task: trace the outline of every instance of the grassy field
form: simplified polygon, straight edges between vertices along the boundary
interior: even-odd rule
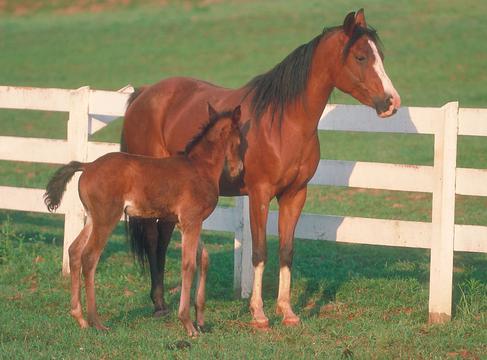
[[[246,325],[250,318],[246,301],[233,299],[233,259],[231,234],[205,233],[212,260],[208,282],[208,316],[211,332],[185,345],[185,337],[176,317],[179,292],[179,237],[171,243],[167,274],[171,315],[166,319],[152,319],[148,277],[133,264],[120,226],[105,250],[97,275],[99,312],[112,329],[108,334],[79,330],[68,316],[69,282],[61,277],[62,216],[0,211],[0,358],[267,358],[487,358],[487,255],[457,253],[455,257],[453,322],[442,326],[427,326],[429,251],[419,250],[297,241],[293,279],[293,303],[304,324],[292,329],[282,327],[273,312],[278,285],[277,242],[273,237],[269,243],[269,264],[265,271],[264,288],[265,306],[273,327],[268,332],[257,332]],[[356,1],[206,1],[128,2],[52,2],[14,1],[0,5],[0,85],[76,88],[89,84],[92,88],[116,90],[129,83],[136,86],[174,75],[192,76],[235,88],[277,63],[294,48],[318,34],[324,26],[340,25],[346,13],[365,5]],[[456,99],[462,107],[486,107],[487,27],[483,26],[487,3],[476,1],[375,1],[366,3],[367,22],[377,28],[384,44],[387,70],[406,106],[439,106]],[[323,187],[310,188],[306,212],[426,221],[431,217],[431,194]],[[431,165],[433,156],[432,136],[321,132],[322,158]],[[65,138],[67,114],[0,110],[0,135]],[[0,161],[0,184],[43,188],[56,166]],[[487,142],[481,137],[459,137],[458,166],[487,168]],[[456,223],[487,225],[487,199],[458,196],[456,210]],[[118,142],[121,119],[94,136],[96,140]],[[331,102],[356,103],[351,98],[336,91]]]

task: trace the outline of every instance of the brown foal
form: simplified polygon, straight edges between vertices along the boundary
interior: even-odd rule
[[[99,319],[96,308],[94,280],[96,267],[103,249],[113,229],[124,213],[130,217],[145,218],[157,218],[178,223],[182,234],[182,286],[178,316],[190,337],[198,334],[190,318],[190,293],[197,262],[197,253],[200,248],[200,275],[195,304],[197,325],[201,327],[204,323],[205,284],[208,261],[207,252],[198,245],[203,221],[211,214],[217,204],[219,189],[219,180],[225,164],[230,173],[237,174],[241,171],[241,160],[239,155],[240,139],[239,123],[240,117],[240,105],[232,111],[218,114],[209,105],[210,121],[187,145],[185,151],[175,156],[161,159],[122,153],[109,153],[90,163],[72,162],[58,169],[47,186],[44,201],[51,212],[59,206],[67,184],[77,170],[83,172],[79,181],[79,195],[87,214],[86,224],[69,249],[71,280],[71,314],[82,328],[93,326],[99,329],[106,329]],[[81,268],[85,281],[88,322],[83,318],[80,297],[80,278]]]

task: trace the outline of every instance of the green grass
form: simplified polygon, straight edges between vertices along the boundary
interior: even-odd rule
[[[231,234],[206,233],[204,238],[211,255],[208,292],[207,319],[211,332],[189,342],[190,348],[177,349],[178,342],[187,339],[177,319],[180,275],[179,236],[170,245],[167,268],[167,299],[171,312],[167,319],[155,319],[151,317],[152,306],[148,297],[148,278],[140,273],[128,253],[121,228],[116,232],[104,253],[97,272],[97,296],[100,314],[112,331],[101,334],[92,329],[81,331],[69,315],[69,281],[61,276],[59,270],[62,250],[59,230],[19,233],[13,219],[3,223],[0,239],[0,353],[10,358],[126,358],[129,353],[131,358],[282,358],[287,359],[320,357],[339,358],[352,354],[356,358],[445,358],[454,353],[467,353],[473,358],[487,355],[487,289],[484,256],[458,253],[455,258],[455,297],[454,320],[443,326],[427,326],[427,313],[429,257],[425,250],[349,245],[308,241],[297,241],[293,280],[292,302],[304,322],[299,327],[290,329],[279,324],[280,320],[273,312],[278,285],[277,281],[278,265],[275,256],[270,256],[264,279],[264,293],[265,309],[270,317],[271,329],[266,332],[255,331],[247,325],[250,318],[246,300],[236,300],[232,297],[233,259]],[[273,255],[277,253],[277,242],[273,237],[269,242],[269,253]]]
[[[60,276],[64,217],[0,210],[0,358],[314,358],[487,358],[487,255],[460,253],[455,254],[453,322],[440,326],[427,326],[429,251],[297,240],[293,278],[292,303],[304,322],[296,329],[283,328],[273,312],[278,286],[277,239],[269,240],[269,260],[264,279],[264,305],[272,326],[269,332],[257,332],[246,326],[250,318],[246,300],[233,299],[233,244],[231,234],[205,233],[211,259],[208,287],[208,321],[213,331],[192,342],[188,349],[177,349],[175,345],[185,337],[177,318],[180,257],[178,235],[170,246],[167,275],[168,299],[172,314],[165,320],[152,319],[148,276],[141,274],[129,256],[121,227],[114,233],[99,265],[97,294],[101,316],[112,329],[108,334],[79,330],[68,314],[70,282]],[[347,12],[365,6],[359,1],[208,1],[171,1],[163,7],[154,2],[131,1],[127,6],[97,0],[80,2],[75,10],[69,1],[41,2],[10,0],[0,13],[0,83],[4,85],[74,88],[86,85],[96,89],[116,90],[130,83],[137,86],[175,75],[193,76],[230,87],[240,86],[256,75],[269,69],[300,44],[308,41],[326,26],[339,25]],[[485,64],[487,57],[485,15],[487,3],[473,0],[460,1],[375,1],[366,3],[366,20],[378,30],[384,44],[387,70],[406,106],[439,106],[456,99],[462,107],[486,107],[487,94]],[[305,212],[424,221],[431,221],[431,194],[312,186],[309,190]],[[425,135],[379,134],[320,132],[321,158],[426,165],[433,164],[433,137]],[[67,114],[32,111],[0,110],[0,135],[65,138]],[[56,165],[0,161],[0,185],[43,188]],[[481,137],[459,137],[457,162],[460,167],[487,168],[487,141]],[[457,196],[456,223],[487,225],[487,198]],[[93,140],[118,142],[122,118],[93,136]],[[330,101],[340,103],[357,103],[337,90]],[[225,198],[221,204],[232,205],[232,199]]]

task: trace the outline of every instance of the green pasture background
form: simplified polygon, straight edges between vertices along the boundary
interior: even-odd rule
[[[79,330],[69,316],[69,282],[60,275],[63,217],[0,210],[0,358],[186,358],[190,357],[215,358],[487,358],[487,255],[460,253],[455,255],[453,322],[442,326],[427,326],[429,251],[297,240],[293,280],[293,305],[304,321],[301,326],[291,329],[282,327],[273,312],[278,283],[277,239],[269,240],[269,261],[264,278],[264,302],[272,324],[270,332],[257,332],[246,326],[250,318],[246,301],[233,299],[233,274],[232,234],[205,233],[212,260],[208,283],[208,322],[212,331],[187,345],[178,341],[186,338],[176,318],[179,293],[179,236],[170,245],[167,274],[168,302],[172,312],[167,319],[152,319],[148,277],[132,262],[121,227],[114,234],[102,258],[97,275],[99,312],[112,329],[108,334]],[[87,85],[94,89],[116,90],[128,84],[138,86],[176,75],[193,76],[228,87],[238,87],[275,65],[287,54],[322,31],[323,27],[339,25],[347,13],[365,7],[367,22],[377,29],[384,45],[385,67],[406,106],[440,106],[450,101],[459,101],[461,107],[487,107],[487,49],[486,2],[472,0],[458,1],[251,1],[57,1],[8,1],[0,3],[0,85],[75,88]],[[305,212],[425,221],[431,218],[431,194],[311,186]],[[322,158],[433,165],[433,138],[425,135],[320,132]],[[0,110],[0,135],[65,138],[67,113]],[[0,161],[0,185],[43,188],[56,165]],[[487,168],[487,139],[479,137],[460,137],[457,164],[462,167]],[[456,223],[487,225],[487,199],[479,197],[457,196]],[[93,140],[118,142],[122,118],[96,134]],[[351,97],[335,91],[331,103],[357,103]],[[223,205],[231,205],[232,199],[222,199]]]

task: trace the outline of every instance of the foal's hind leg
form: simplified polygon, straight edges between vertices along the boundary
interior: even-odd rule
[[[205,319],[204,315],[205,303],[205,298],[206,280],[209,263],[209,256],[207,250],[204,245],[200,238],[198,246],[197,262],[199,266],[199,276],[196,293],[195,309],[196,313],[196,322],[199,329],[201,332],[201,329],[204,325]]]
[[[80,275],[81,273],[81,254],[84,248],[92,230],[92,225],[91,218],[88,216],[85,226],[69,248],[69,260],[71,279],[71,314],[76,320],[81,328],[85,328],[89,326],[82,314],[82,308],[80,299],[81,281]]]
[[[182,283],[178,316],[187,332],[188,336],[192,337],[198,335],[198,333],[194,327],[190,317],[190,297],[193,278],[196,267],[196,258],[199,238],[202,224],[200,223],[199,224],[186,226],[182,225]]]
[[[113,219],[104,219],[102,226],[94,218],[92,232],[84,249],[83,250],[81,258],[82,262],[82,269],[85,280],[85,284],[88,324],[100,330],[109,330],[100,321],[97,313],[95,295],[95,289],[94,280],[96,268],[102,251],[106,244],[109,236],[116,224],[120,218],[121,214],[111,216]]]

